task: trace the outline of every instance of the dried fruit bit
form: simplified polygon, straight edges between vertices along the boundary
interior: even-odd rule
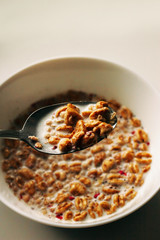
[[[53,150],[57,149],[57,146],[55,144],[52,148]]]
[[[94,198],[97,198],[100,194],[101,193],[96,193],[95,195],[94,193]]]
[[[75,199],[75,197],[73,196],[69,196],[69,200],[71,200],[71,201]]]
[[[125,175],[126,177],[127,173],[122,170],[121,170],[118,172],[122,175]]]
[[[62,214],[57,214],[56,217],[57,218],[61,220],[63,219],[63,218]]]
[[[68,138],[64,139],[61,139],[59,143],[59,150],[63,152],[67,152],[71,150],[72,148],[72,143],[70,139]]]

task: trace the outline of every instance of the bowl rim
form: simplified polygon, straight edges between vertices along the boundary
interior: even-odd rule
[[[127,216],[136,211],[154,197],[155,194],[159,191],[160,187],[160,186],[157,185],[150,193],[147,198],[136,205],[130,209],[127,209],[126,211],[114,216],[110,218],[102,219],[98,219],[97,221],[91,222],[70,223],[60,222],[53,222],[33,216],[31,216],[25,212],[19,209],[18,209],[14,206],[10,202],[6,200],[0,195],[0,201],[5,205],[15,212],[31,220],[48,225],[61,228],[85,228],[98,226],[110,223],[121,219]],[[81,60],[97,62],[106,64],[127,72],[135,76],[138,80],[143,82],[143,83],[148,85],[155,93],[159,99],[160,101],[160,94],[158,90],[152,85],[152,83],[144,79],[136,73],[128,68],[125,67],[121,65],[107,60],[108,59],[102,58],[93,57],[73,56],[59,56],[57,57],[45,59],[35,62],[32,63],[21,69],[9,77],[0,84],[0,91],[5,87],[11,83],[11,81],[16,80],[20,75],[25,73],[25,72],[29,71],[42,64],[46,64],[50,62],[65,61],[70,60],[74,60],[78,61]]]

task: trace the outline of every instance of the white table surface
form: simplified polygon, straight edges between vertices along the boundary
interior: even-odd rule
[[[50,58],[62,56],[85,56],[102,58],[123,65],[136,72],[146,80],[151,82],[160,92],[160,0],[80,0],[29,0],[25,1],[21,0],[0,0],[0,83],[21,69],[35,62]],[[126,239],[132,240],[147,239],[158,240],[160,235],[159,219],[160,217],[160,191],[144,206],[136,212],[125,218],[113,223],[99,227],[88,229],[60,229],[40,224],[27,219],[15,213],[0,203],[0,240],[24,240],[77,239],[75,240],[84,239]]]

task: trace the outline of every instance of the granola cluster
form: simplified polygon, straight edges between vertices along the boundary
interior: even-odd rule
[[[69,153],[64,155],[58,156],[49,155],[40,153],[29,147],[26,143],[16,140],[6,140],[2,151],[4,158],[2,165],[6,181],[14,193],[20,200],[25,202],[33,209],[40,212],[55,221],[70,221],[74,222],[87,220],[89,218],[94,219],[115,213],[118,209],[123,207],[138,194],[138,190],[144,182],[146,174],[151,167],[152,157],[148,150],[150,142],[147,134],[144,130],[139,119],[137,119],[127,107],[121,105],[113,99],[107,103],[116,111],[118,119],[117,127],[112,131],[108,137],[90,148],[74,153]],[[30,112],[37,108],[54,102],[75,101],[79,100],[82,96],[87,100],[91,100],[95,101],[104,100],[92,94],[87,94],[80,92],[70,91],[69,93],[58,95],[54,98],[50,99],[46,104],[46,100],[33,105]],[[17,118],[14,123],[23,125],[23,120],[26,116]]]
[[[106,101],[100,101],[95,104],[90,104],[86,105],[84,110],[81,109],[81,106],[71,104],[71,103],[59,108],[54,112],[52,113],[51,118],[46,121],[47,131],[44,137],[47,139],[46,144],[50,144],[53,150],[58,149],[62,152],[68,152],[73,150],[82,149],[92,145],[96,143],[101,139],[107,136],[111,132],[113,128],[111,124],[114,122],[115,117],[116,113],[111,111]]]

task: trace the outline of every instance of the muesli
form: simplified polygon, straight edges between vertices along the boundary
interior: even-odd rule
[[[59,107],[47,114],[39,124],[38,130],[36,136],[29,136],[30,139],[35,143],[35,147],[41,149],[47,145],[47,149],[49,149],[51,153],[64,153],[71,152],[83,149],[88,147],[98,142],[104,138],[113,130],[113,126],[116,121],[116,114],[108,105],[107,101],[99,101],[96,103],[89,103],[87,102],[83,103],[77,102],[77,104],[69,103]]]
[[[116,128],[110,134],[107,138],[91,147],[81,151],[58,156],[49,155],[41,153],[33,149],[23,142],[16,140],[5,140],[4,146],[2,150],[4,158],[2,165],[6,181],[13,192],[20,200],[25,202],[33,209],[40,212],[50,218],[59,222],[70,221],[74,222],[87,220],[89,218],[93,219],[112,214],[124,206],[138,194],[139,189],[144,182],[144,175],[150,170],[152,157],[148,149],[150,144],[148,135],[143,128],[139,119],[135,117],[131,110],[114,100],[107,99],[109,106],[113,108],[117,115],[118,121]],[[104,101],[106,100],[93,94],[87,94],[82,92],[70,91],[66,93],[57,95],[50,99],[44,100],[32,105],[28,111],[17,118],[14,122],[12,127],[20,128],[29,114],[40,107],[61,102],[85,100],[88,101]]]

